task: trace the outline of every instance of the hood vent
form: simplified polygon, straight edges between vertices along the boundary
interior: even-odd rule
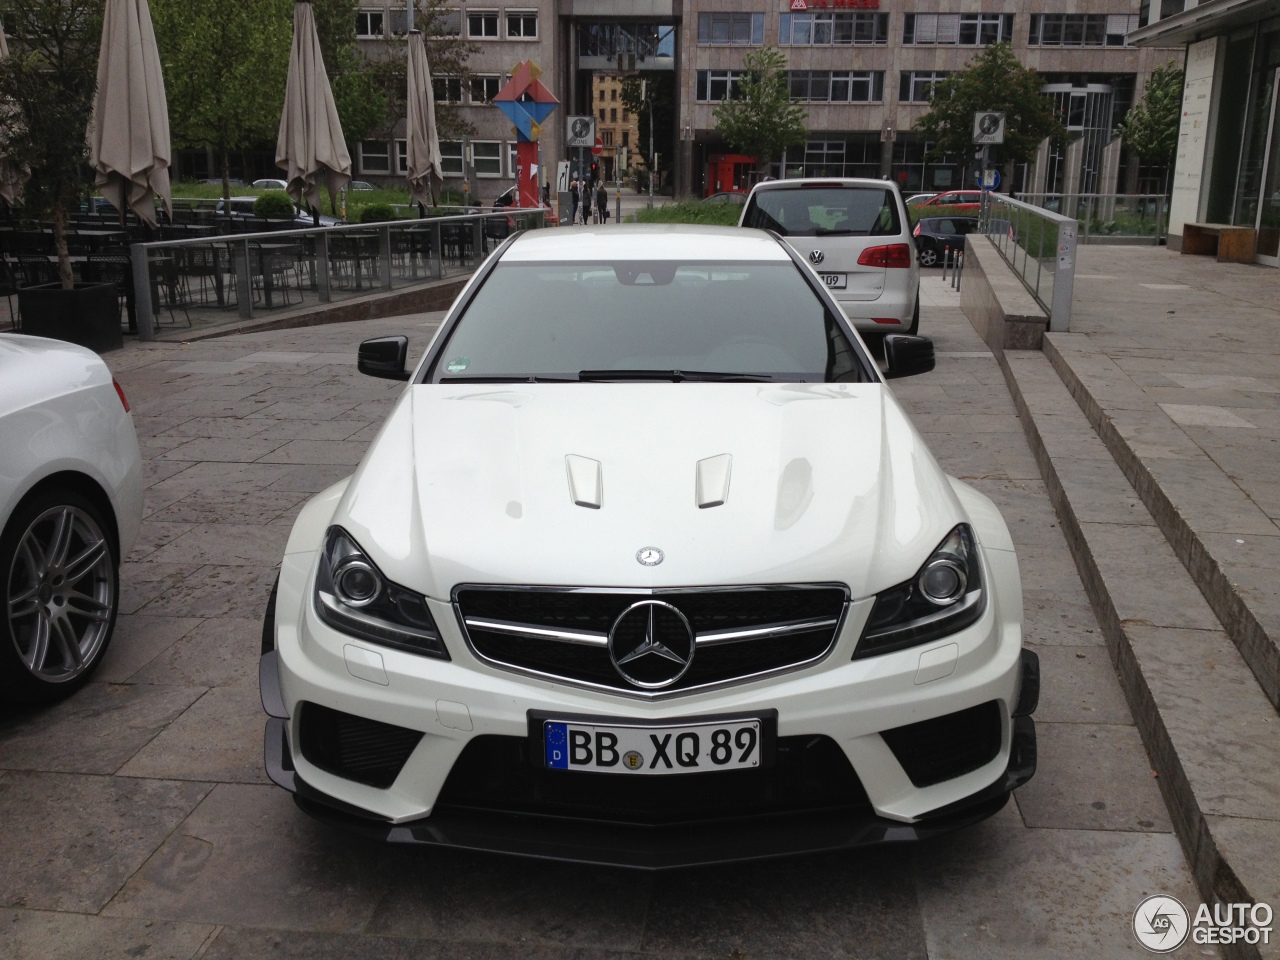
[[[728,496],[732,462],[732,457],[727,453],[698,461],[696,476],[696,501],[699,508],[703,509],[723,505],[726,501]]]
[[[592,509],[600,509],[602,505],[602,466],[599,461],[589,458],[576,455],[566,455],[566,464],[570,495],[575,505]]]

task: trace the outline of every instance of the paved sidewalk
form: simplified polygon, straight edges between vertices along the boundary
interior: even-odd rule
[[[657,875],[367,844],[311,820],[264,777],[257,682],[260,618],[291,522],[306,498],[352,470],[401,387],[356,373],[354,348],[361,338],[404,332],[419,355],[439,318],[427,315],[234,336],[192,344],[131,345],[106,357],[132,402],[146,460],[147,494],[143,536],[123,569],[124,609],[110,655],[92,684],[63,705],[0,718],[0,958],[164,957],[431,958],[459,960],[659,960],[801,960],[871,958],[1092,960],[1139,955],[1129,926],[1133,909],[1147,894],[1166,893],[1194,903],[1193,881],[1058,522],[997,364],[959,311],[958,296],[933,275],[926,278],[922,326],[938,345],[938,369],[893,387],[944,468],[994,498],[1008,521],[1023,567],[1027,638],[1043,661],[1039,773],[996,818],[928,845]],[[1203,956],[1207,949],[1186,944],[1176,956]]]

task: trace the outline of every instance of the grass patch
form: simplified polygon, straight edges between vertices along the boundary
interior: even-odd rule
[[[697,201],[688,201],[649,208],[642,208],[635,213],[635,222],[646,223],[678,223],[729,226],[737,226],[742,207],[736,204],[718,203],[705,203]]]

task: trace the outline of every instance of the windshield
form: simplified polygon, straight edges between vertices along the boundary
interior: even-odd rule
[[[839,235],[868,236],[898,235],[901,231],[894,194],[890,189],[843,186],[759,189],[752,196],[741,226],[775,231],[782,236],[816,236]]]
[[[467,306],[438,355],[429,379],[436,382],[478,379],[622,380],[713,380],[858,381],[872,378],[853,345],[793,262],[695,263],[625,261],[608,263],[499,263]]]

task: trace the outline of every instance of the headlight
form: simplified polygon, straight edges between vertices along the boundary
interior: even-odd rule
[[[320,619],[333,628],[357,638],[430,656],[449,659],[438,630],[422,596],[387,580],[351,537],[338,526],[328,530],[316,580],[315,610]]]
[[[854,655],[855,660],[929,642],[956,632],[978,620],[984,611],[986,600],[975,541],[969,525],[961,524],[953,529],[911,580],[879,593]]]

